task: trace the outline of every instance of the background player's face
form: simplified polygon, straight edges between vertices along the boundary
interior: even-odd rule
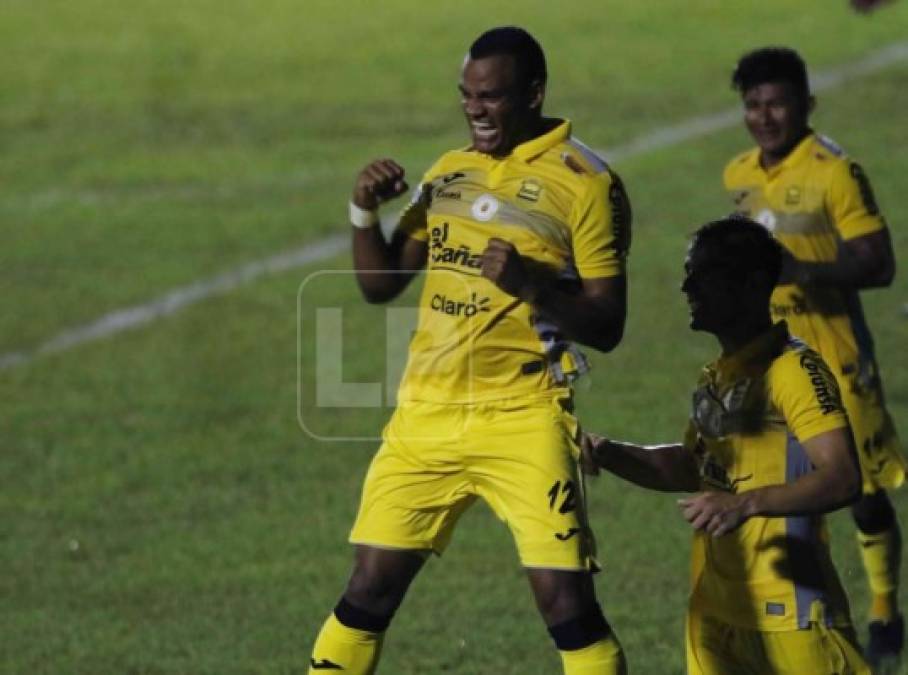
[[[517,145],[533,137],[540,117],[542,97],[541,87],[535,84],[528,86],[520,81],[514,57],[508,55],[495,55],[475,60],[468,57],[464,63],[459,87],[462,97],[462,105],[470,130],[473,148],[480,152],[496,156],[506,156]]]
[[[740,284],[732,275],[727,262],[708,247],[698,246],[694,243],[689,250],[684,267],[685,274],[681,289],[687,296],[690,310],[690,327],[694,330],[700,330],[716,334],[721,334],[733,326],[746,310],[742,306],[742,301],[739,292]]]
[[[808,116],[810,105],[791,83],[783,81],[759,84],[747,90],[743,96],[745,125],[764,155],[772,159],[780,159],[789,153],[807,132]]]

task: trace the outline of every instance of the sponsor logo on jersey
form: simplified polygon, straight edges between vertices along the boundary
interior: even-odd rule
[[[488,305],[490,301],[489,297],[480,298],[476,293],[471,293],[470,298],[466,301],[458,301],[450,298],[443,294],[434,294],[431,300],[430,304],[431,310],[451,316],[457,316],[472,317],[476,315],[480,312],[489,312],[490,310]]]
[[[801,199],[801,189],[797,186],[789,186],[786,191],[785,196],[785,205],[796,205],[800,203]]]
[[[750,192],[749,190],[742,190],[735,193],[732,198],[733,203],[737,206],[740,206],[745,199],[749,196]]]
[[[456,247],[448,246],[449,228],[449,223],[445,222],[442,226],[434,227],[430,231],[430,258],[433,263],[460,266],[477,270],[481,268],[482,260],[482,255],[474,252],[469,247],[462,244]]]
[[[753,477],[753,473],[732,479],[731,480],[725,467],[710,453],[706,452],[703,456],[700,470],[700,474],[702,482],[717,489],[727,492],[736,493],[738,485],[749,480]]]
[[[820,363],[815,355],[806,353],[801,356],[799,363],[803,370],[808,374],[823,415],[838,411],[840,407],[835,387],[828,372]]]
[[[442,177],[443,184],[447,185],[452,182],[461,178],[465,178],[465,174],[462,172],[457,172],[449,174]]]
[[[442,199],[461,200],[461,191],[451,189],[439,188],[435,194],[435,199]]]
[[[621,254],[626,254],[629,250],[631,242],[631,228],[632,214],[630,204],[623,185],[617,176],[613,176],[613,180],[609,188],[608,197],[611,208],[613,230],[618,248]]]

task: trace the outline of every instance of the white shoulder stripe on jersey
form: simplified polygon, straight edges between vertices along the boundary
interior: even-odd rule
[[[590,148],[575,137],[571,136],[567,141],[569,145],[578,150],[594,169],[597,173],[601,173],[610,169],[606,161],[598,155]]]
[[[822,146],[836,156],[842,156],[846,154],[843,148],[829,137],[821,134],[815,134],[818,141]]]

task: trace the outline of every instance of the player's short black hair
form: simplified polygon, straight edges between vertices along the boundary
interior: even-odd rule
[[[781,245],[771,233],[762,225],[742,216],[732,216],[707,223],[699,228],[693,235],[691,247],[708,248],[722,259],[722,266],[733,278],[765,281],[767,293],[770,293],[777,283],[781,272],[783,257],[783,250]]]
[[[479,36],[470,47],[468,56],[472,59],[480,59],[495,55],[509,55],[514,57],[517,67],[518,74],[523,85],[527,86],[534,81],[545,83],[547,79],[547,68],[544,53],[540,45],[535,38],[524,29],[514,26],[503,26],[490,29]]]
[[[751,51],[740,58],[732,75],[732,87],[739,91],[742,95],[755,86],[766,83],[783,81],[792,84],[799,95],[806,100],[810,95],[809,84],[806,66],[802,58],[795,50],[785,47],[767,47]]]

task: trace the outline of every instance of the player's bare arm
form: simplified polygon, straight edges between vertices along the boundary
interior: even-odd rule
[[[515,246],[508,241],[492,237],[483,253],[481,273],[503,291],[536,307],[554,320],[569,339],[606,352],[616,347],[622,338],[626,314],[626,281],[624,276],[602,278],[582,279],[582,288],[578,294],[569,294],[556,289],[550,281],[536,278],[531,274]]]
[[[895,261],[890,234],[887,228],[879,231],[851,239],[840,243],[836,260],[831,262],[813,262],[799,261],[790,254],[785,258],[781,281],[795,283],[804,286],[833,286],[849,288],[857,290],[889,286],[894,278],[895,270]]]
[[[367,301],[371,303],[387,302],[400,294],[412,279],[416,272],[424,267],[427,257],[427,243],[412,238],[398,231],[387,242],[375,217],[376,223],[370,227],[353,227],[353,260],[360,288]],[[408,188],[403,167],[392,159],[380,159],[372,162],[363,169],[357,177],[352,196],[352,204],[357,208],[374,214],[381,205],[405,193]]]
[[[693,492],[700,487],[699,473],[694,456],[680,444],[670,444],[645,446],[611,440],[591,433],[584,433],[582,439],[582,455],[585,459],[585,466],[590,465],[606,470],[628,481],[649,489],[670,492],[684,491]]]
[[[860,498],[861,478],[850,430],[846,428],[839,428],[815,436],[802,444],[815,469],[789,484],[768,486],[738,493],[713,491],[703,492],[678,502],[683,515],[693,527],[714,536],[720,536],[734,530],[750,517],[783,517],[826,513],[855,502]]]

